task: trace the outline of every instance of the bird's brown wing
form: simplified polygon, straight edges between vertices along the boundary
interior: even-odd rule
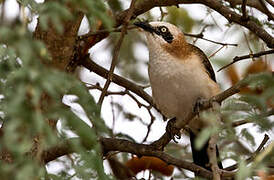
[[[191,44],[189,44],[193,51],[199,55],[206,69],[208,74],[212,80],[216,82],[216,79],[215,74],[210,62],[207,57],[202,50],[195,46]]]

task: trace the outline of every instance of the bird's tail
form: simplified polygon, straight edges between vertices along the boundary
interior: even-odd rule
[[[192,132],[190,132],[190,138],[192,153],[193,160],[195,164],[200,166],[206,169],[211,171],[211,168],[209,166],[209,157],[207,153],[207,149],[209,144],[208,140],[205,144],[201,149],[197,150],[195,147],[194,142],[195,144],[196,135]],[[216,147],[216,156],[218,160],[219,158],[219,152],[217,146]],[[223,168],[221,161],[218,161],[218,165],[220,169],[224,169]]]

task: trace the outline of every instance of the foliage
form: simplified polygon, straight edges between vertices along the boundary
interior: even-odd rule
[[[73,147],[77,153],[78,158],[73,169],[77,177],[84,179],[95,177],[102,179],[110,178],[104,173],[101,156],[101,148],[97,141],[97,136],[107,132],[105,125],[100,116],[100,110],[84,85],[79,82],[78,79],[68,74],[46,66],[42,63],[41,58],[45,61],[50,61],[49,55],[45,45],[41,42],[33,39],[31,31],[20,21],[16,19],[0,27],[0,91],[3,96],[0,102],[0,109],[3,114],[2,126],[6,129],[4,135],[1,139],[0,146],[0,151],[6,150],[11,154],[13,163],[9,164],[1,162],[1,178],[8,179],[33,179],[45,177],[47,173],[45,168],[40,165],[39,159],[35,160],[30,156],[26,156],[26,153],[33,153],[38,155],[43,152],[40,150],[56,146],[60,139],[53,128],[48,125],[47,120],[56,121],[61,118],[64,125],[74,132],[84,141],[90,144],[94,147],[91,151],[86,151],[81,142],[75,142]],[[48,23],[50,20],[60,33],[64,30],[61,22],[74,17],[64,4],[64,2],[50,1],[43,3],[37,3],[34,1],[19,1],[23,7],[27,7],[32,13],[39,14],[39,21],[44,30],[48,29]],[[111,21],[106,14],[104,4],[100,1],[82,1],[78,4],[79,1],[71,1],[68,3],[77,4],[77,8],[82,8],[96,12],[91,17],[100,17],[107,27],[111,27]],[[62,96],[66,94],[72,94],[78,97],[77,101],[84,109],[87,116],[92,122],[94,128],[92,129],[77,116],[66,106],[62,102]],[[38,149],[32,149],[36,139],[40,143]],[[68,176],[67,172],[58,178]]]

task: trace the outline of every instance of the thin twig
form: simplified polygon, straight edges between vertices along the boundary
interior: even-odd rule
[[[146,126],[147,126],[147,135],[146,133],[145,137],[142,142],[144,142],[146,141],[151,129],[152,124],[154,123],[155,117],[152,113],[152,105],[146,105],[137,100],[137,98],[131,93],[127,89],[123,91],[114,92],[110,91],[107,91],[106,96],[111,95],[127,95],[135,101],[139,108],[143,107],[146,108],[151,118],[151,120],[149,124],[144,123],[141,118],[138,118],[139,121]],[[95,85],[87,83],[85,83],[89,85],[88,89],[96,89],[102,91],[103,89],[98,83]]]
[[[233,127],[237,127],[244,124],[248,123],[252,123],[252,121],[248,119],[244,119],[246,120],[241,120],[233,122],[231,125]],[[271,109],[267,111],[258,115],[259,118],[268,117],[274,115],[274,109]]]
[[[224,45],[222,46],[218,49],[218,50],[213,53],[208,57],[209,59],[214,56],[221,50],[225,47],[227,46]]]
[[[79,39],[85,39],[91,36],[102,34],[114,32],[121,32],[123,27],[120,27],[116,28],[108,30],[109,29],[100,30],[93,32],[89,32],[86,34],[79,36]],[[128,25],[127,28],[127,30],[136,29],[137,27],[133,25]]]
[[[274,16],[273,13],[270,12],[265,3],[263,0],[259,0],[260,3],[265,10],[267,12],[265,12],[267,15],[269,20],[274,20]]]
[[[244,21],[248,20],[248,17],[246,9],[247,0],[243,0],[241,8],[242,8],[242,20]]]
[[[267,142],[269,140],[269,136],[266,134],[265,133],[264,138],[262,141],[259,146],[253,154],[253,155],[246,159],[246,162],[249,163],[253,161],[256,156],[261,150]],[[238,168],[238,164],[234,164],[234,165],[228,167],[223,170],[229,171],[232,171]]]
[[[244,30],[243,33],[245,40],[246,43],[250,52],[250,54],[253,54],[253,52],[248,39],[246,34]],[[243,28],[242,27],[242,29],[243,29]]]
[[[238,56],[234,57],[232,62],[224,66],[217,71],[218,72],[237,62],[241,60],[252,58],[256,58],[261,56],[269,54],[273,54],[274,53],[274,49],[270,49],[272,50],[262,51],[258,53],[241,56]]]
[[[254,160],[254,164],[257,164],[263,160],[266,156],[272,152],[274,151],[272,151],[274,147],[274,141],[272,141],[271,144],[266,147],[264,151],[257,155],[255,159]]]
[[[111,133],[111,137],[114,137],[114,131],[116,118],[115,117],[114,104],[112,96],[111,98],[111,102],[110,102],[112,114],[112,124]]]
[[[102,105],[102,103],[106,94],[108,88],[112,80],[114,70],[117,63],[118,58],[120,49],[124,38],[127,30],[127,26],[132,15],[133,14],[134,6],[136,0],[132,0],[130,6],[128,13],[124,21],[123,27],[121,31],[120,37],[116,45],[115,45],[112,62],[111,61],[111,66],[109,72],[107,80],[105,84],[98,102],[98,105]]]
[[[149,124],[147,126],[147,132],[142,142],[142,143],[146,141],[151,130],[151,126],[152,126],[155,120],[155,115],[154,117],[151,111],[152,106],[151,105],[149,110],[148,108],[149,115],[150,113],[151,120]]]
[[[223,43],[211,40],[203,37],[203,33],[195,34],[184,33],[185,36],[194,37],[207,41],[212,43],[217,44],[224,46],[238,46],[238,44],[230,43]]]
[[[231,124],[232,127],[236,127],[252,122],[248,120],[238,120],[240,121],[236,121]]]
[[[160,21],[163,21],[164,17],[169,13],[163,12],[165,11],[161,8],[163,7],[159,7],[161,13],[161,17]]]
[[[142,86],[138,85],[133,82],[122,77],[116,74],[113,74],[113,82],[122,87],[123,87],[136,94],[143,99],[148,103],[154,107],[156,110],[157,108],[152,98],[149,94],[144,91]],[[81,60],[80,64],[89,70],[106,79],[108,76],[108,70],[97,64],[89,58],[89,56],[88,54],[85,58],[81,59]]]

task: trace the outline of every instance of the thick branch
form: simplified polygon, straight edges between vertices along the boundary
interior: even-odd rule
[[[134,154],[140,156],[152,156],[157,157],[161,159],[167,163],[170,164],[174,165],[180,168],[186,169],[196,173],[200,176],[210,179],[212,178],[212,173],[209,171],[201,167],[189,162],[179,159],[177,159],[171,156],[164,152],[156,150],[151,146],[149,145],[140,144],[131,142],[127,140],[111,138],[101,138],[100,140],[103,150],[103,151],[106,155],[107,152],[113,151],[126,152]],[[57,158],[74,152],[71,145],[74,141],[78,141],[78,138],[72,138],[57,146],[53,148],[51,148],[47,150],[42,153],[42,157],[43,161],[45,164]],[[222,173],[223,177],[230,177],[234,174],[232,174],[228,172],[224,172]],[[93,145],[86,145],[88,144],[84,145],[86,149],[91,149]]]
[[[169,6],[181,4],[194,4],[196,3],[203,4],[213,9],[221,14],[230,22],[234,22],[243,26],[247,28],[259,37],[266,43],[269,48],[274,48],[274,38],[269,34],[259,25],[255,22],[250,20],[246,21],[242,21],[242,16],[231,10],[227,7],[223,5],[220,1],[216,0],[167,0],[163,1],[155,0],[142,0],[144,1],[139,1],[136,4],[133,14],[134,14],[133,17],[141,14],[146,12],[154,7],[163,6]],[[123,21],[126,15],[128,10],[125,10],[116,16],[116,19],[117,25],[120,25]]]
[[[126,152],[138,155],[139,156],[150,156],[157,157],[161,159],[167,163],[170,164],[177,166],[177,167],[189,170],[193,172],[197,172],[200,176],[208,178],[212,178],[212,173],[209,171],[192,163],[182,160],[173,157],[161,151],[157,150],[155,150],[152,146],[148,145],[140,144],[131,142],[127,140],[118,139],[110,138],[101,138],[100,140],[102,145],[105,152],[112,151]]]

